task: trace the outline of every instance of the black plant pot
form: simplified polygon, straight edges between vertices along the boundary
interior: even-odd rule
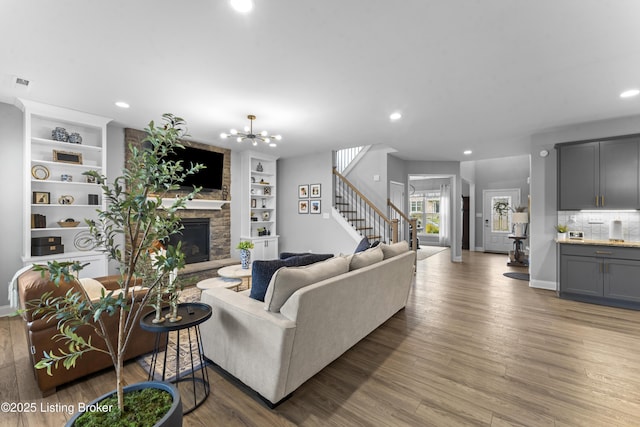
[[[156,423],[154,427],[182,427],[183,411],[180,395],[178,389],[172,384],[164,382],[154,381],[147,381],[134,384],[124,387],[124,392],[136,391],[147,388],[157,388],[169,392],[173,399],[173,404],[165,416]],[[87,405],[96,405],[100,402],[116,393],[115,389],[114,391],[107,393],[92,401]],[[67,427],[73,427],[76,419],[84,413],[78,412],[64,425]]]

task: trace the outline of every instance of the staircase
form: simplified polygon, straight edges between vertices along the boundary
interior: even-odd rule
[[[408,231],[415,228],[415,219],[410,219],[387,199],[390,212],[395,212],[395,218],[391,219],[377,207],[334,167],[333,171],[334,181],[334,208],[350,225],[360,236],[366,237],[372,242],[376,240],[385,243],[394,243],[399,241],[401,227]],[[406,236],[412,235],[410,246],[415,249],[417,245],[415,233],[401,233]]]

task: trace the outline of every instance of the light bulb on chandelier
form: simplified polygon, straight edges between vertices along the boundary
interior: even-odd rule
[[[240,143],[245,140],[249,140],[253,146],[257,146],[259,141],[263,142],[271,147],[277,147],[276,143],[272,142],[272,139],[279,141],[282,139],[281,135],[271,135],[265,130],[259,133],[253,133],[252,126],[253,122],[256,118],[255,114],[246,116],[250,121],[249,126],[244,126],[244,132],[240,132],[236,129],[232,129],[227,133],[221,133],[219,137],[225,139],[231,136],[236,137],[237,142]]]

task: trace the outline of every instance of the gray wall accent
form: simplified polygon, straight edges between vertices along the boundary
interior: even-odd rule
[[[3,184],[3,199],[13,208],[3,210],[3,219],[0,223],[0,233],[5,244],[0,245],[0,310],[0,315],[8,314],[8,283],[12,278],[15,272],[22,267],[21,255],[23,222],[22,218],[23,214],[22,206],[23,202],[23,114],[16,106],[0,102],[0,146],[2,146],[4,161],[0,170],[0,180]],[[2,306],[7,306],[5,311]]]
[[[353,168],[346,177],[354,185],[379,209],[383,212],[387,212],[388,184],[387,168],[389,154],[392,150],[387,147],[378,145],[373,145]],[[406,177],[405,179],[398,182],[406,182]],[[373,180],[375,176],[379,180]]]
[[[531,135],[531,206],[530,241],[530,271],[531,277],[530,286],[556,290],[557,285],[556,264],[556,245],[554,241],[556,234],[554,227],[557,222],[557,158],[554,146],[557,143],[640,133],[640,115],[628,117],[617,118],[567,126]],[[549,155],[543,158],[539,154],[541,150],[549,150]]]
[[[284,159],[279,159],[277,163],[277,229],[280,236],[279,251],[302,252],[310,251],[318,253],[352,253],[357,244],[332,217],[332,153],[328,152]],[[298,185],[321,183],[321,206],[322,214],[297,214],[298,198]]]
[[[504,189],[519,188],[521,196],[520,205],[527,206],[530,189],[527,180],[530,175],[530,155],[522,155],[501,158],[462,162],[461,167],[463,179],[468,182],[475,183],[475,202],[476,200],[475,212],[482,213],[483,205],[483,191],[490,189]],[[474,220],[475,228],[475,238],[476,246],[482,245],[483,239],[483,218],[479,217],[474,217],[469,220]]]
[[[387,155],[387,177],[389,182],[391,181],[403,183],[405,188],[405,194],[409,195],[410,188],[408,184],[408,175],[406,172],[406,161],[398,158],[393,155]],[[408,197],[405,197],[403,201],[403,206],[397,206],[405,212],[408,212]],[[390,195],[389,183],[387,189],[387,195]]]

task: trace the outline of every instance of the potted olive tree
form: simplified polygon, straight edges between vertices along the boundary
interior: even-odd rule
[[[57,321],[60,341],[66,344],[67,348],[45,353],[35,368],[51,370],[61,364],[68,369],[73,368],[77,359],[92,351],[106,352],[111,356],[116,374],[115,394],[117,398],[118,417],[126,415],[123,367],[125,351],[132,338],[132,331],[143,311],[147,311],[158,295],[176,290],[174,284],[169,282],[173,272],[184,267],[185,261],[180,246],[167,246],[165,251],[153,251],[158,242],[168,242],[168,237],[180,231],[181,223],[176,211],[185,206],[187,200],[194,197],[199,188],[184,196],[173,196],[171,207],[162,206],[162,197],[177,189],[187,175],[196,173],[205,166],[199,164],[183,165],[181,161],[169,160],[168,155],[184,148],[179,139],[187,135],[184,120],[171,114],[164,114],[164,125],[156,126],[152,120],[145,130],[146,134],[141,147],[129,145],[131,155],[121,175],[108,184],[106,177],[94,171],[84,173],[91,176],[101,185],[107,204],[106,209],[98,209],[98,221],[88,221],[91,244],[107,253],[109,259],[118,263],[121,293],[103,292],[99,300],[92,303],[84,290],[54,298],[45,294],[39,301],[32,301],[31,306],[49,320]],[[44,274],[48,272],[55,283],[75,280],[75,274],[84,267],[78,262],[50,262],[37,268]],[[104,338],[107,349],[103,349],[75,333],[77,328],[85,325],[93,328],[97,335]],[[113,346],[111,334],[102,321],[104,316],[119,316],[117,335]],[[134,292],[134,285],[142,285],[143,291]],[[133,412],[138,412],[140,407],[134,404]],[[118,425],[112,420],[108,425]],[[182,410],[178,402],[181,420]]]

